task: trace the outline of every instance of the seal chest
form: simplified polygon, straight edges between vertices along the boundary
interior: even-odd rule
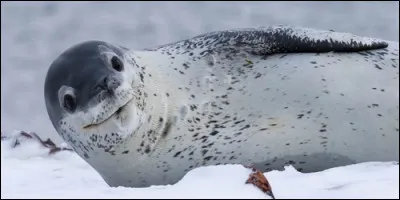
[[[258,169],[265,170],[279,169],[286,165],[293,165],[300,171],[315,171],[358,162],[398,160],[398,43],[381,41],[349,34],[292,27],[275,26],[270,28],[243,29],[215,32],[151,49],[136,51],[103,42],[92,42],[80,44],[68,50],[51,65],[47,76],[45,93],[46,103],[50,118],[59,133],[75,150],[78,154],[97,170],[110,186],[146,187],[151,185],[172,184],[181,179],[187,171],[200,166],[234,163],[241,164],[255,164]],[[65,98],[66,91],[72,91],[72,102],[76,102],[75,111],[69,111],[59,99]],[[112,84],[107,82],[100,92],[95,92],[96,84],[107,75],[118,83]],[[59,76],[60,71],[67,71],[69,79],[53,79]],[[88,125],[92,126],[94,121],[97,125],[91,130],[81,128]],[[116,64],[124,67],[120,70],[114,69]],[[80,52],[78,60],[74,52]],[[60,90],[64,85],[68,90]]]

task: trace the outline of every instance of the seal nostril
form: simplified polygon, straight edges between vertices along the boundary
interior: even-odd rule
[[[121,81],[120,81],[116,78],[112,76],[106,76],[99,80],[94,89],[93,92],[97,93],[102,91],[106,91],[107,93],[114,94],[115,90],[121,85]]]
[[[108,77],[106,76],[103,80],[102,86],[104,86],[104,88],[108,88]]]
[[[98,93],[98,92],[102,91],[106,90],[104,91],[109,91],[111,89],[110,84],[110,80],[108,76],[107,76],[102,79],[98,81],[98,82],[94,88],[94,92]]]
[[[122,107],[120,107],[116,112],[116,114],[120,114],[121,110],[122,112]]]

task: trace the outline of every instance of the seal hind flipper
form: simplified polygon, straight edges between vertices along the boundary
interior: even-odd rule
[[[310,53],[339,52],[354,52],[386,48],[389,44],[381,40],[353,35],[354,34],[319,30],[299,27],[285,26],[273,26],[265,28],[231,29],[233,30],[218,31],[204,34],[188,39],[150,49],[145,49],[152,51],[158,50],[172,52],[179,54],[187,54],[194,50],[199,51],[201,56],[208,52],[226,50],[243,50],[256,55],[269,55],[279,53]]]

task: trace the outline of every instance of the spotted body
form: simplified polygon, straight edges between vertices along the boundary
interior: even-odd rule
[[[66,51],[50,67],[45,88],[45,94],[49,115],[58,132],[68,144],[99,173],[110,186],[146,187],[151,185],[172,184],[180,180],[187,171],[200,166],[224,164],[253,164],[258,169],[266,171],[281,168],[286,165],[293,165],[301,171],[310,172],[348,164],[369,161],[398,161],[399,153],[399,73],[398,42],[388,42],[341,33],[283,26],[274,26],[269,28],[241,29],[209,33],[185,40],[149,49],[133,50],[98,41],[79,44]],[[57,67],[68,69],[72,64],[64,64],[64,59],[70,59],[72,63],[79,63],[80,76],[95,76],[86,72],[100,68],[109,69],[91,79],[78,78],[75,71],[68,80],[54,79]],[[73,112],[60,111],[62,102],[57,99],[71,91],[78,91],[75,96],[77,107]],[[105,85],[112,92],[95,92],[88,98],[89,88],[95,88],[104,75],[112,74]],[[115,65],[107,61],[116,56],[121,59],[125,69],[115,72],[103,65]],[[100,58],[84,62],[74,54],[80,51],[80,55],[101,54]]]

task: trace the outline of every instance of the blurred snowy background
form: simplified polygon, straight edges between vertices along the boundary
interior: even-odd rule
[[[44,138],[49,137],[61,143],[48,118],[45,107],[43,94],[44,80],[49,65],[62,51],[76,43],[86,40],[97,39],[119,44],[132,49],[136,49],[159,45],[192,37],[205,32],[234,28],[239,28],[265,26],[278,24],[295,25],[321,29],[331,29],[342,32],[351,32],[358,35],[374,37],[390,40],[399,41],[399,2],[222,2],[7,2],[1,1],[1,131],[23,130],[36,132]]]

